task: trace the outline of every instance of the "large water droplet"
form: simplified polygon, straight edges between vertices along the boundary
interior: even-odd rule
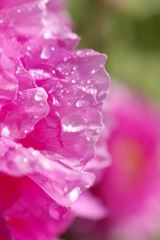
[[[86,115],[80,114],[82,115],[75,113],[69,115],[64,118],[63,117],[62,124],[63,130],[66,132],[79,132],[87,128],[87,125],[88,121],[86,117],[84,116]]]
[[[58,98],[54,98],[53,96],[53,105],[60,106],[60,104],[57,99]]]
[[[38,91],[35,96],[36,97],[34,97],[36,101],[40,101],[43,100],[43,93],[40,91]]]
[[[79,195],[81,191],[80,192],[80,188],[77,187],[75,188],[69,193],[69,197],[72,202],[76,201],[77,200]]]
[[[43,59],[47,59],[51,58],[52,55],[54,50],[54,47],[53,50],[48,46],[44,46],[42,49],[41,58]]]
[[[80,107],[84,106],[84,102],[85,104],[84,100],[78,100],[76,103],[77,108],[78,107]]]
[[[26,163],[29,161],[27,160],[29,159],[25,158],[22,160]]]
[[[32,131],[33,131],[34,127],[31,127],[26,129],[25,128],[24,133],[28,134],[26,133],[28,133]]]
[[[4,129],[1,130],[1,136],[7,136],[5,137],[9,136],[10,132],[8,128],[6,126],[2,128]]]
[[[97,95],[99,97],[105,97],[106,93],[106,91],[102,91],[104,90],[100,91]]]
[[[40,152],[36,150],[33,150],[32,153],[33,156],[37,156],[40,155]]]
[[[29,71],[34,78],[36,78],[36,80],[42,80],[50,78],[53,76],[52,72],[48,71],[45,69],[30,69]]]

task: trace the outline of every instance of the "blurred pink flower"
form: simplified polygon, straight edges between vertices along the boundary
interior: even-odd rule
[[[3,0],[0,3],[0,102],[1,109],[0,114],[0,158],[1,162],[0,169],[0,239],[13,239],[12,235],[18,240],[38,239],[43,240],[56,239],[68,226],[73,218],[70,212],[70,205],[78,198],[79,194],[91,185],[95,179],[94,174],[83,170],[84,166],[94,155],[94,147],[103,127],[101,112],[102,105],[105,98],[109,83],[109,77],[104,68],[105,55],[89,50],[73,50],[80,39],[70,29],[71,22],[64,8],[63,1],[32,0],[17,0],[13,1]]]
[[[72,228],[74,239],[99,239],[103,240],[108,239],[115,240],[150,240],[155,239],[159,227],[160,211],[160,207],[159,203],[160,199],[160,177],[159,154],[158,150],[160,137],[159,124],[159,115],[154,106],[149,103],[137,94],[131,91],[125,87],[114,83],[110,90],[109,96],[103,110],[104,120],[106,127],[99,141],[102,143],[101,148],[107,148],[112,158],[112,164],[104,170],[102,170],[99,178],[99,182],[93,187],[91,192],[92,198],[96,197],[99,202],[97,208],[101,205],[105,209],[100,220],[95,221],[94,217],[83,213],[79,213],[79,209],[84,201],[81,201],[82,197],[87,199],[86,192],[80,197],[73,207],[73,209],[80,218],[75,221]],[[90,206],[85,199],[85,208],[89,210]],[[89,165],[90,169],[94,168],[90,161]],[[96,206],[91,210],[95,213]],[[98,165],[98,154],[96,160]]]

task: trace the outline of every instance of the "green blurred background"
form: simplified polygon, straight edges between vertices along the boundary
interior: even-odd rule
[[[78,48],[91,48],[97,51],[107,54],[108,58],[106,64],[106,68],[111,77],[126,83],[134,89],[140,91],[153,100],[160,100],[160,22],[160,0],[67,0],[68,8],[71,15],[75,22],[74,31],[82,38]]]

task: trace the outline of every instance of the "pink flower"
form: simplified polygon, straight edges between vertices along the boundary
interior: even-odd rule
[[[106,57],[92,50],[73,50],[80,39],[70,31],[70,21],[65,11],[62,1],[48,1],[44,0],[30,1],[17,0],[13,2],[4,0],[0,4],[0,93],[0,158],[1,162],[0,167],[0,237],[6,239],[13,239],[12,235],[18,240],[40,239],[45,240],[56,238],[68,227],[73,218],[70,207],[82,191],[91,186],[95,178],[93,174],[83,170],[84,166],[94,155],[95,144],[103,127],[101,113],[102,104],[108,88],[109,78],[103,67]]]
[[[118,84],[111,87],[109,96],[103,110],[106,128],[100,140],[106,150],[107,148],[112,158],[112,164],[101,172],[102,177],[96,185],[92,189],[92,198],[96,197],[101,204],[101,207],[106,208],[106,215],[101,217],[101,220],[97,221],[91,216],[87,216],[79,213],[77,209],[82,205],[81,197],[75,204],[73,208],[77,215],[82,217],[77,219],[73,225],[72,229],[74,233],[74,239],[97,239],[136,240],[148,240],[155,239],[159,226],[160,212],[160,208],[159,204],[160,196],[159,192],[160,182],[159,155],[158,150],[160,137],[159,126],[159,116],[153,106],[137,94],[131,92],[126,88]],[[85,199],[85,208],[89,209],[89,205]],[[80,232],[76,233],[79,225]],[[99,204],[96,206],[99,208]]]
[[[76,34],[72,33],[70,27],[72,24],[71,20],[65,9],[63,0],[56,1],[50,0],[16,0],[12,1],[8,0],[1,0],[0,5],[0,30],[5,34],[11,36],[17,37],[18,41],[23,42],[27,39],[37,36],[42,36],[46,38],[55,38],[60,40],[65,37],[67,41],[74,42],[75,47],[78,42],[78,38]]]

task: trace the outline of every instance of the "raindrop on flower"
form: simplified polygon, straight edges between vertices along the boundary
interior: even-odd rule
[[[47,59],[51,58],[52,54],[51,49],[53,52],[54,48],[53,49],[53,50],[48,47],[50,46],[44,46],[42,50],[41,57],[43,59]]]
[[[77,200],[80,193],[81,192],[79,188],[77,187],[75,188],[69,193],[69,197],[72,202],[75,202]]]
[[[44,98],[43,97],[42,91],[41,93],[40,91],[36,93],[35,98],[36,101],[40,101]]]
[[[83,130],[86,129],[87,126],[86,125],[88,121],[84,115],[82,114],[83,115],[77,114],[75,113],[76,114],[72,113],[74,114],[71,114],[65,117],[62,121],[62,126],[64,131],[67,132],[78,132]]]
[[[6,127],[4,127],[1,132],[1,136],[9,136],[10,132],[8,128]]]
[[[29,161],[27,160],[29,159],[25,158],[23,160],[25,163]]]
[[[78,107],[80,107],[84,106],[84,102],[85,104],[84,100],[78,100],[76,103],[77,108]]]

